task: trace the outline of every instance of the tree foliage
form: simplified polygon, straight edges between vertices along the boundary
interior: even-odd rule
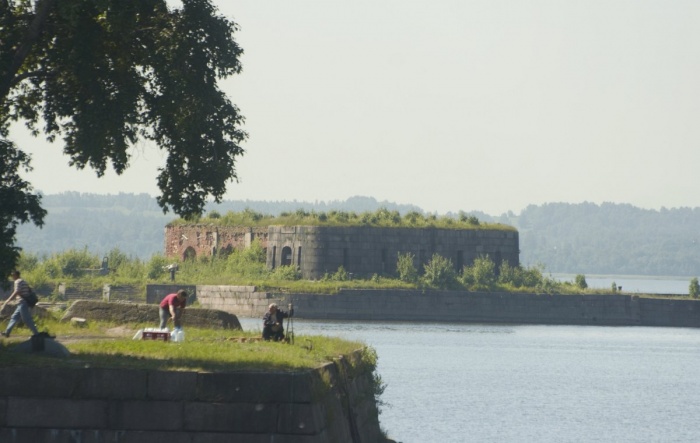
[[[31,169],[28,156],[15,148],[14,144],[6,140],[0,139],[0,156],[3,160],[0,164],[0,270],[8,274],[10,270],[14,268],[19,258],[20,249],[15,245],[17,228],[20,223],[32,222],[38,226],[42,226],[46,212],[40,205],[41,197],[32,193],[32,186],[20,177],[19,172],[23,170],[27,171]]]
[[[242,50],[232,38],[238,26],[219,14],[209,0],[183,0],[180,8],[169,8],[165,0],[0,0],[0,140],[3,144],[3,159],[12,151],[19,157],[4,168],[6,174],[17,175],[20,167],[29,167],[29,159],[9,141],[9,128],[12,121],[23,121],[35,135],[44,134],[49,141],[61,139],[69,164],[79,169],[89,166],[101,177],[109,164],[120,175],[129,165],[131,147],[142,141],[150,141],[168,153],[156,179],[161,192],[157,200],[164,213],[170,210],[186,218],[200,215],[209,196],[220,202],[229,181],[236,180],[235,159],[244,153],[240,145],[247,135],[240,128],[244,120],[238,109],[217,86],[217,81],[239,72]],[[18,217],[4,206],[0,209],[4,232],[33,215],[32,221],[40,223],[42,213],[35,207],[39,202],[37,197],[30,204],[21,200],[18,207],[25,217]],[[11,261],[0,263],[0,271],[6,270]],[[28,193],[32,190],[27,184],[22,192]],[[3,179],[2,188],[10,186]]]
[[[430,261],[426,264],[424,266],[423,280],[427,286],[444,289],[449,289],[457,287],[457,273],[450,259],[448,259],[436,253],[432,257]]]
[[[403,254],[398,252],[397,267],[397,273],[400,280],[409,283],[417,283],[420,277],[414,263],[415,256],[409,252]]]
[[[689,285],[689,296],[693,298],[696,298],[700,297],[700,284],[697,277],[693,277],[690,282]]]
[[[697,228],[700,223],[700,208],[681,208],[653,210],[639,208],[626,204],[603,203],[599,205],[591,203],[551,203],[538,206],[532,205],[525,208],[516,220],[512,220],[520,233],[521,263],[544,263],[550,272],[559,273],[608,275],[695,276],[700,266]]]
[[[477,288],[486,289],[493,287],[497,281],[498,278],[496,269],[496,265],[488,255],[486,256],[481,256],[476,258],[471,266],[465,266],[462,273],[462,280],[465,284],[477,287]],[[509,265],[505,262],[507,267]]]

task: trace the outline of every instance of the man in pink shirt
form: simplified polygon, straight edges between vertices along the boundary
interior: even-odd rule
[[[181,327],[181,321],[184,310],[186,306],[186,302],[188,294],[185,290],[181,289],[174,293],[172,293],[164,297],[160,304],[160,327],[161,329],[165,328],[168,320],[173,319],[174,327],[178,328]]]

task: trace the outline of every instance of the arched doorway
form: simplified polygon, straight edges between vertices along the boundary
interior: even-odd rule
[[[184,252],[183,256],[183,260],[195,260],[197,255],[195,250],[194,248],[190,246]]]
[[[292,251],[291,247],[288,246],[284,246],[282,250],[281,262],[281,266],[291,266],[292,264]]]

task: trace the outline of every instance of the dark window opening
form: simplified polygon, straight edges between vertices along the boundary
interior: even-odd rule
[[[291,266],[292,264],[292,251],[291,247],[285,246],[282,250],[281,262],[281,266]]]
[[[189,247],[184,251],[183,258],[185,260],[192,260],[196,259],[196,255],[197,255],[195,250],[193,247]]]

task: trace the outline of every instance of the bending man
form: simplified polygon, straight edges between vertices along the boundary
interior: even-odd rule
[[[181,327],[183,313],[186,306],[186,302],[188,294],[185,290],[181,289],[174,293],[172,293],[164,297],[160,304],[160,328],[165,329],[168,320],[173,319],[174,327],[178,328]]]

